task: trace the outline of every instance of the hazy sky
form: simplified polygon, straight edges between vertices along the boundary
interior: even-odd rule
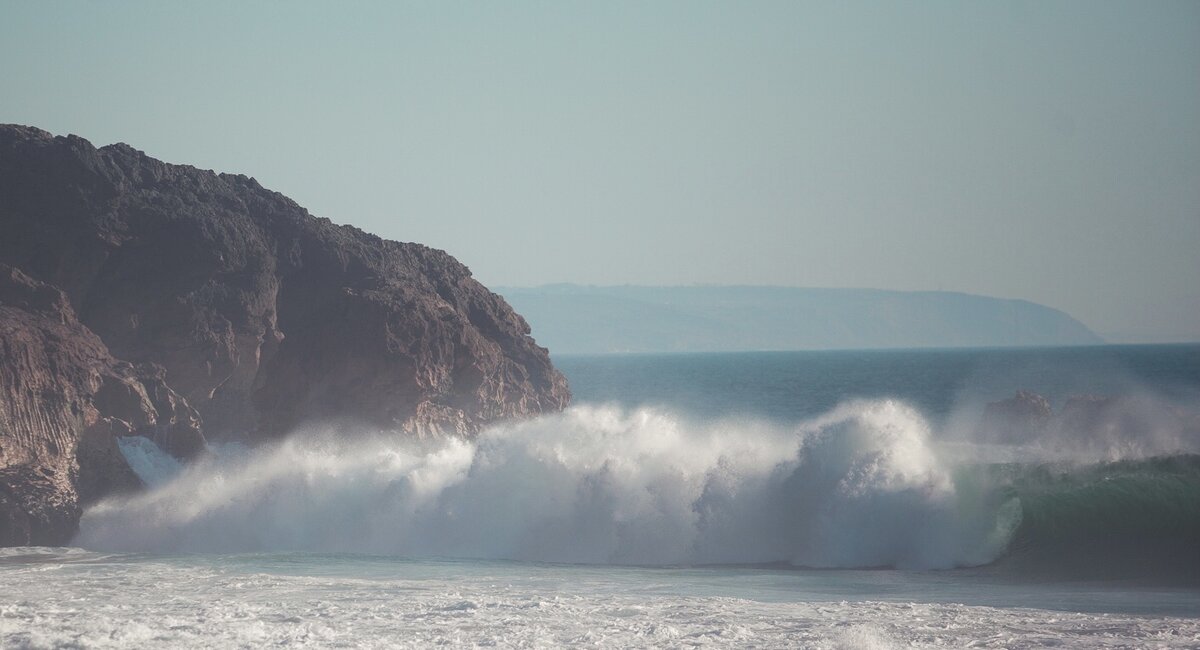
[[[249,174],[319,214],[395,239],[425,243],[453,252],[487,285],[528,285],[552,282],[666,284],[718,283],[954,290],[1037,301],[1064,309],[1105,335],[1200,341],[1200,2],[750,2],[338,3],[0,2],[0,120],[82,135],[99,145],[123,140],[163,160]]]

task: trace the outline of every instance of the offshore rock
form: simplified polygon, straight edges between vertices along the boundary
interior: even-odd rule
[[[468,269],[446,253],[416,244],[393,242],[313,216],[285,196],[262,188],[254,179],[162,163],[124,144],[96,148],[77,136],[57,137],[30,127],[0,125],[0,259],[64,291],[82,324],[98,335],[117,358],[162,367],[161,379],[202,415],[209,438],[259,438],[283,435],[306,421],[352,419],[369,426],[420,435],[471,434],[489,422],[559,410],[570,401],[566,381],[531,337],[527,323],[500,298],[473,279]],[[106,404],[132,404],[141,398],[115,386],[100,397]],[[147,400],[158,405],[166,393],[147,391]]]
[[[117,449],[116,437],[123,435],[144,435],[182,459],[193,457],[205,447],[198,414],[162,382],[162,369],[151,366],[137,367],[114,358],[98,337],[79,322],[64,293],[9,266],[0,264],[0,545],[65,544],[75,532],[81,506],[107,494],[137,488],[141,484]]]
[[[1053,416],[1053,412],[1049,402],[1045,397],[1031,391],[1018,390],[1013,397],[987,404],[983,416],[987,437],[998,442],[1022,442],[1038,438],[1045,429]]]
[[[1146,457],[1174,452],[1180,449],[1200,450],[1200,411],[1191,405],[1180,405],[1150,394],[1126,394],[1107,396],[1085,394],[1067,396],[1056,413],[1047,398],[1031,391],[1019,390],[1013,397],[987,404],[974,432],[978,439],[993,443],[1023,445],[1030,444],[1063,453],[1068,456],[1107,460]]]

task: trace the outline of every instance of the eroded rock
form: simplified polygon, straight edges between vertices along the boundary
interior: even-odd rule
[[[141,485],[118,450],[120,436],[145,436],[181,460],[205,453],[205,437],[253,441],[285,435],[308,422],[354,422],[341,430],[381,429],[412,436],[473,435],[490,422],[562,409],[571,398],[565,379],[531,337],[528,324],[449,254],[417,244],[393,242],[315,217],[283,195],[262,188],[254,179],[160,162],[124,144],[96,148],[77,136],[58,137],[31,127],[0,125],[0,544],[66,543],[77,524],[80,505]]]
[[[393,242],[313,216],[283,195],[264,189],[254,179],[160,162],[124,144],[97,148],[75,136],[57,137],[30,127],[0,126],[0,260],[64,290],[83,323],[100,337],[118,359],[161,365],[165,382],[202,414],[209,437],[279,437],[308,420],[354,420],[372,427],[419,433],[471,434],[490,421],[562,409],[570,399],[566,381],[530,336],[529,325],[500,298],[475,281],[467,268],[442,251],[415,244]]]
[[[137,488],[140,483],[116,448],[118,435],[146,435],[184,460],[205,449],[198,414],[161,382],[161,371],[151,367],[138,368],[114,358],[100,339],[79,322],[64,293],[9,266],[0,264],[0,543],[66,543],[74,531],[80,507],[110,493]],[[161,407],[148,396],[158,395]]]

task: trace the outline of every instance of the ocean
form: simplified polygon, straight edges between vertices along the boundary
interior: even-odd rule
[[[571,382],[575,404],[564,413],[495,426],[475,440],[406,440],[343,424],[314,424],[276,445],[252,449],[235,443],[214,444],[208,460],[182,468],[145,439],[127,439],[121,449],[150,489],[90,507],[70,548],[0,549],[0,642],[5,647],[410,647],[415,646],[877,648],[941,647],[1200,648],[1200,345],[1018,349],[854,351],[554,357]]]

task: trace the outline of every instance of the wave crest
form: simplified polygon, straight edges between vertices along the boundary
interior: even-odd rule
[[[665,564],[788,562],[813,567],[884,566],[934,568],[982,564],[1001,554],[1019,519],[1019,507],[992,494],[958,488],[952,467],[935,452],[927,422],[916,410],[894,400],[850,402],[819,418],[789,428],[738,419],[699,424],[664,410],[579,405],[556,415],[494,427],[473,441],[412,442],[379,435],[348,438],[336,431],[311,431],[274,446],[255,449],[233,448],[186,469],[173,480],[135,497],[105,501],[85,513],[77,543],[91,549],[212,552],[294,550],[590,563]]]

